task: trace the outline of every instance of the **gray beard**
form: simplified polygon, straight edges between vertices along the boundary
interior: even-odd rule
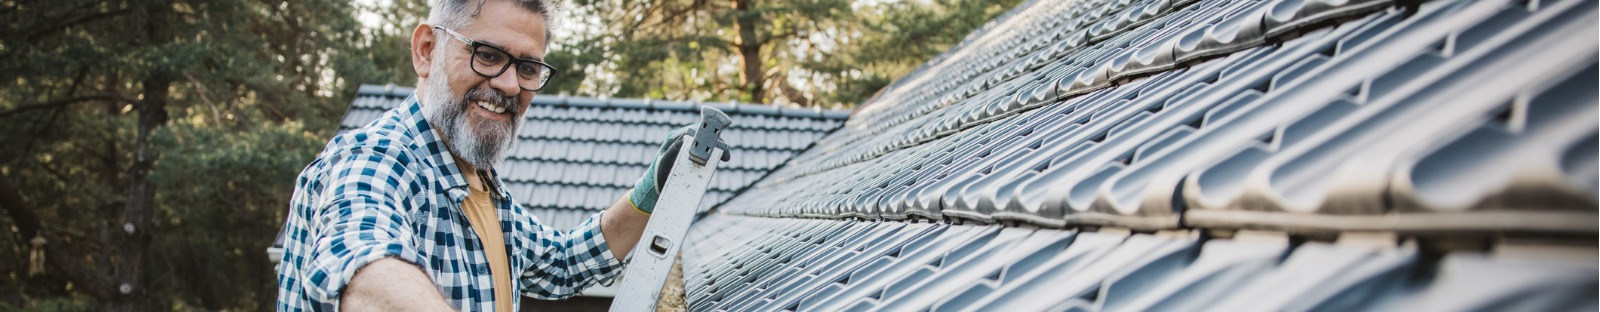
[[[482,99],[494,103],[515,103],[516,99],[503,96],[488,88],[486,84],[467,92],[466,96],[455,96],[451,94],[447,79],[441,75],[433,79],[424,79],[425,91],[420,96],[423,112],[432,125],[439,129],[447,143],[448,151],[476,168],[486,170],[492,168],[505,158],[507,152],[515,143],[515,135],[521,124],[521,105],[510,105],[513,117],[511,122],[505,123],[490,121],[481,121],[475,125],[483,135],[474,135],[472,122],[466,114],[469,108],[470,99]],[[443,73],[443,68],[434,68],[434,73]]]

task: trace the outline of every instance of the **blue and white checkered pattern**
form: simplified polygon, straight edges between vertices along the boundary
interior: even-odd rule
[[[369,262],[390,257],[414,263],[430,275],[443,296],[461,311],[493,311],[493,287],[487,255],[459,206],[469,192],[466,181],[429,123],[414,95],[403,104],[368,125],[336,137],[299,175],[287,224],[288,237],[278,277],[280,291],[276,308],[281,311],[336,311],[344,288],[357,270]],[[532,297],[553,299],[569,297],[597,282],[611,283],[624,265],[611,252],[598,226],[599,213],[576,228],[563,232],[544,226],[500,187],[501,200],[496,202],[512,271],[517,277],[511,285]]]

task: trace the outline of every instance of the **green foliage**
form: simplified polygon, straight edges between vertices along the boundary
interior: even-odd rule
[[[409,36],[428,11],[426,0],[400,0],[367,5],[348,1],[118,0],[0,1],[0,143],[0,178],[12,185],[35,212],[52,245],[69,249],[65,257],[92,273],[134,269],[141,276],[133,296],[113,296],[105,281],[87,282],[55,265],[39,276],[27,274],[29,248],[14,216],[0,216],[0,310],[75,311],[109,307],[107,298],[133,298],[137,310],[270,310],[276,291],[273,269],[263,250],[281,226],[296,174],[331,136],[359,84],[415,83],[409,57]],[[777,103],[814,106],[855,105],[945,49],[1021,0],[946,0],[874,2],[839,0],[774,1],[770,0],[703,1],[573,0],[567,7],[573,17],[560,27],[546,60],[561,70],[544,94]],[[145,248],[136,255],[118,254],[118,236],[131,204],[136,183],[155,189]],[[166,122],[153,130],[147,146],[138,144],[143,104],[164,94]],[[132,174],[139,147],[155,161],[146,179]],[[357,20],[358,12],[377,13],[378,24],[365,25]],[[152,92],[145,87],[166,85],[164,92]],[[123,263],[129,257],[143,259],[139,265]]]
[[[862,24],[862,36],[842,48],[837,59],[809,62],[803,65],[836,81],[836,91],[826,96],[830,101],[842,103],[860,103],[869,99],[882,88],[966,38],[968,34],[1018,4],[1021,0],[934,0],[925,2],[888,2],[875,5],[869,10],[876,13]]]
[[[295,175],[330,136],[360,83],[406,82],[411,77],[405,38],[393,32],[369,32],[354,18],[357,7],[350,2],[296,0],[267,2],[230,0],[122,1],[63,0],[59,1],[0,1],[0,143],[0,178],[9,181],[37,215],[52,246],[68,248],[67,259],[51,258],[51,264],[74,259],[90,272],[133,270],[141,276],[133,296],[106,296],[116,291],[70,278],[63,268],[52,266],[42,276],[26,274],[28,248],[12,217],[0,217],[0,228],[8,229],[0,240],[0,303],[24,310],[78,310],[93,306],[110,307],[105,298],[134,298],[138,310],[268,310],[277,290],[273,270],[263,250],[281,225]],[[142,264],[132,265],[114,246],[130,204],[130,186],[138,182],[153,185],[155,210],[150,212],[147,247],[138,254]],[[145,153],[155,161],[147,179],[128,175],[135,161],[141,100],[162,95],[146,93],[145,87],[166,80],[165,127],[155,128]]]
[[[756,0],[716,1],[679,0],[651,1],[601,0],[597,1],[577,1],[572,10],[577,19],[564,24],[571,37],[557,42],[552,53],[599,56],[579,62],[573,68],[583,70],[584,76],[573,77],[564,75],[561,79],[586,79],[581,83],[564,85],[560,90],[577,94],[622,97],[650,97],[680,100],[690,99],[771,103],[775,101],[806,102],[810,100],[799,93],[785,91],[794,63],[811,56],[807,46],[812,36],[849,23],[851,14],[848,0],[763,1]],[[743,62],[748,56],[757,66],[747,67]]]
[[[63,297],[54,297],[50,298],[45,298],[32,302],[25,306],[12,305],[4,302],[0,302],[0,311],[15,312],[29,311],[44,312],[69,311],[93,311],[93,308],[85,298]]]
[[[664,1],[578,0],[574,9],[579,19],[565,24],[574,38],[557,40],[551,55],[601,55],[564,68],[582,69],[581,76],[566,70],[558,79],[584,80],[580,82],[560,82],[559,91],[583,95],[774,103],[807,106],[852,106],[867,99],[894,80],[963,39],[968,33],[1017,4],[1021,0],[952,0],[875,2],[834,0],[781,1],[718,1],[668,0]],[[760,65],[757,69],[762,93],[757,97],[742,79],[753,74],[742,63],[751,52]],[[751,33],[741,33],[740,20],[751,22]],[[760,42],[757,50],[741,49],[741,43]]]
[[[160,190],[183,190],[159,193],[158,201],[165,209],[157,222],[166,235],[180,239],[158,240],[152,249],[162,251],[150,254],[148,271],[154,282],[192,296],[169,299],[179,303],[207,308],[240,307],[255,310],[271,310],[270,303],[276,294],[275,272],[263,248],[274,240],[282,223],[263,220],[282,220],[293,191],[293,182],[299,170],[309,162],[325,140],[294,122],[257,127],[251,131],[225,131],[192,122],[173,122],[159,138],[166,155],[151,177]],[[216,287],[218,280],[238,287]]]

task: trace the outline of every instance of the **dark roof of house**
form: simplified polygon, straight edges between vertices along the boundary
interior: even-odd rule
[[[905,310],[910,311],[1019,310],[1358,310],[1595,309],[1597,192],[1600,188],[1596,1],[1162,0],[1032,1],[1023,3],[912,73],[863,106],[836,130],[695,224],[682,253],[689,309],[711,311]]]
[[[604,99],[562,96],[536,96],[526,113],[516,144],[498,171],[515,198],[533,211],[547,225],[565,229],[576,226],[589,216],[609,206],[630,188],[648,167],[668,131],[699,121],[699,107],[703,105],[717,108],[728,114],[734,123],[723,135],[732,148],[732,161],[721,165],[703,201],[702,211],[730,197],[733,193],[754,181],[841,124],[849,111],[810,109],[730,103],[709,103],[630,99]],[[394,86],[363,85],[341,123],[339,132],[361,127],[400,103],[414,92],[412,88]]]

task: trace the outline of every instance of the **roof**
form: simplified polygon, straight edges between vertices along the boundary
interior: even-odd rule
[[[511,152],[498,169],[505,186],[546,225],[561,228],[575,227],[590,215],[609,206],[626,192],[646,170],[665,136],[671,129],[698,122],[700,105],[715,107],[730,115],[734,123],[723,135],[732,148],[733,159],[720,167],[703,201],[702,210],[731,197],[733,193],[759,178],[842,123],[849,111],[809,109],[730,103],[681,102],[640,99],[608,99],[562,96],[537,96],[532,101]],[[340,125],[339,132],[361,127],[402,102],[414,89],[389,85],[362,85]]]
[[[632,187],[654,158],[661,142],[670,130],[699,121],[701,105],[722,109],[733,121],[733,125],[723,132],[723,138],[731,147],[732,160],[721,165],[702,201],[701,212],[706,211],[769,172],[825,134],[838,128],[850,111],[720,103],[556,96],[538,96],[533,99],[512,151],[498,170],[509,191],[545,225],[557,228],[573,228],[595,213],[607,208]],[[337,134],[368,124],[412,95],[414,88],[391,85],[362,85],[340,123]],[[280,232],[276,242],[268,250],[270,259],[278,262],[286,233]],[[611,297],[616,291],[609,287],[597,286],[584,291],[585,296]]]
[[[691,231],[683,256],[690,310],[1174,310],[1200,306],[1257,310],[1466,310],[1516,306],[1536,310],[1595,309],[1600,138],[1595,1],[1357,1],[1091,0],[1025,2],[902,79],[851,116],[844,125],[699,221]]]

